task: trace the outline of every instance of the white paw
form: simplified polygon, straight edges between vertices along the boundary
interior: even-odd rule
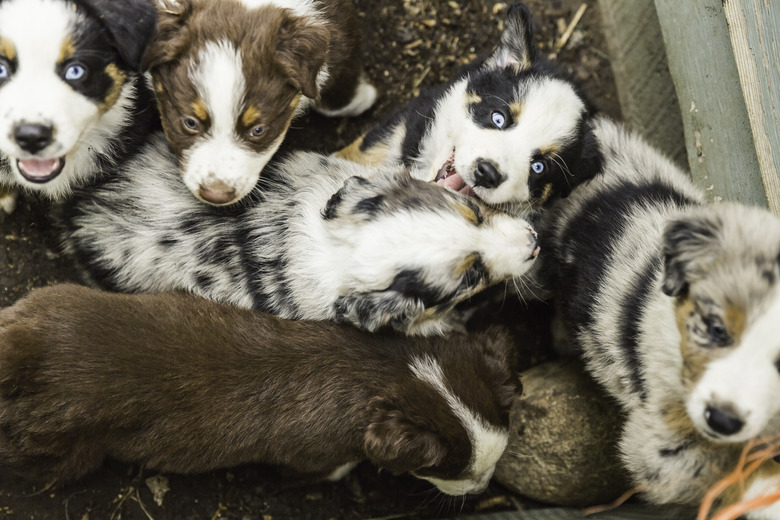
[[[351,472],[353,468],[357,466],[358,462],[349,462],[337,468],[330,474],[325,478],[325,480],[334,482],[342,479]]]
[[[0,187],[0,209],[4,213],[9,215],[15,211],[16,205],[17,196],[15,192],[11,191],[6,191]]]
[[[318,112],[328,117],[352,117],[360,115],[371,107],[377,99],[377,91],[375,87],[361,79],[354,96],[348,105],[338,109],[331,110],[318,106],[314,108]]]

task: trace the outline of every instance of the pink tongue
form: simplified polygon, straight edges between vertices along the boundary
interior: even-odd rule
[[[470,186],[466,183],[458,173],[455,173],[443,179],[438,180],[437,184],[447,187],[455,191],[468,195],[474,195],[474,193]]]
[[[20,168],[27,176],[35,178],[45,178],[53,174],[58,168],[60,164],[60,159],[41,160],[34,159],[20,160],[18,163]]]

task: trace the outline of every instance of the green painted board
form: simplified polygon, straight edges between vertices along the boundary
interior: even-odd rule
[[[724,0],[723,5],[740,80],[755,143],[758,160],[770,208],[776,213],[780,214],[780,122],[780,5],[777,0]]]
[[[598,0],[608,49],[624,120],[629,127],[642,135],[653,145],[682,166],[688,166],[682,120],[676,92],[668,67],[661,29],[653,0]]]
[[[675,86],[683,120],[689,163],[694,180],[705,189],[710,200],[732,200],[754,205],[768,206],[749,121],[721,0],[654,0],[666,48],[669,67]]]

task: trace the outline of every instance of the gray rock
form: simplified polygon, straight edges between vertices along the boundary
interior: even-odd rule
[[[522,373],[523,395],[515,400],[510,413],[510,439],[506,451],[498,463],[495,474],[497,481],[520,494],[541,502],[570,506],[585,506],[609,503],[617,498],[630,487],[628,478],[620,463],[616,444],[623,422],[618,406],[585,373],[578,363],[568,360],[544,363]]]

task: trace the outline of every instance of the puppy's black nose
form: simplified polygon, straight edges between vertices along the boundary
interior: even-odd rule
[[[733,435],[740,431],[745,423],[733,412],[729,410],[724,410],[710,406],[705,409],[705,419],[712,430],[723,435]]]
[[[14,138],[17,143],[24,151],[35,154],[44,149],[52,142],[53,134],[53,127],[39,124],[28,124],[24,123],[17,126],[14,130]]]
[[[492,164],[486,161],[479,161],[474,172],[475,178],[475,186],[485,187],[486,188],[495,188],[503,183],[504,179],[500,173],[495,168]]]

